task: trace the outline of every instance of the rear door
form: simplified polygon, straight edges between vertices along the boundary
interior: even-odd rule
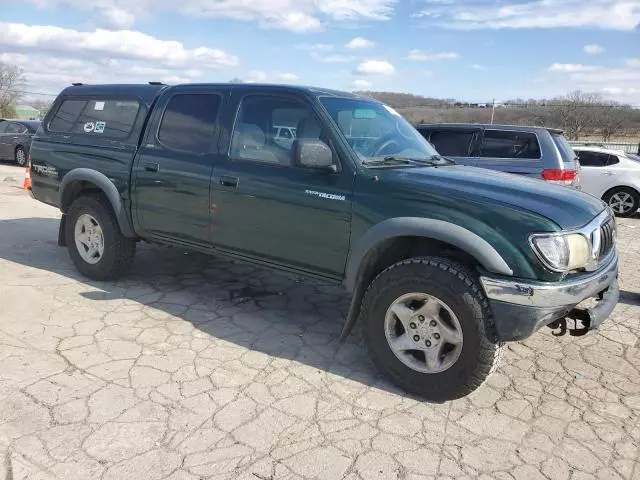
[[[478,167],[541,178],[541,173],[544,168],[540,145],[537,134],[530,132],[511,130],[503,130],[486,128],[483,133],[479,154]]]
[[[577,153],[580,165],[582,191],[590,194],[599,197],[619,180],[617,177],[620,172],[619,165],[619,160],[617,156],[601,152],[580,150],[575,152]]]
[[[17,136],[13,132],[15,123],[7,121],[2,121],[0,124],[0,159],[11,160],[14,158],[13,145],[13,137]]]
[[[450,129],[442,128],[430,129],[425,137],[434,147],[440,155],[453,159],[459,164],[473,166],[477,165],[476,149],[477,141],[481,133],[481,128],[477,127],[470,127],[468,128],[460,128]]]
[[[133,208],[136,230],[146,236],[201,246],[211,247],[211,236],[210,181],[214,162],[217,155],[217,143],[220,131],[218,121],[227,93],[223,88],[195,87],[185,86],[170,89],[162,95],[157,104],[133,167]]]
[[[309,101],[296,95],[285,94],[279,90],[260,90],[235,87],[228,116],[229,125],[233,126],[230,140],[221,141],[221,149],[228,153],[220,163],[215,166],[212,181],[212,207],[214,211],[213,246],[236,254],[327,277],[341,277],[344,271],[349,246],[351,207],[354,173],[333,147],[336,171],[306,169],[293,165],[292,144],[282,146],[271,134],[273,125],[296,125],[298,138],[321,140],[334,147]]]

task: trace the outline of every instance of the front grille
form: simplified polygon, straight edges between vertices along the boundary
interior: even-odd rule
[[[614,218],[609,217],[601,226],[600,229],[600,234],[601,240],[599,254],[598,258],[602,259],[606,258],[611,251],[614,247],[616,239],[616,227]]]

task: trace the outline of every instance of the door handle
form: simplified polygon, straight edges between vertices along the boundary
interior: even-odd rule
[[[610,171],[605,171],[604,174],[608,176],[610,176],[614,175],[614,172]]]
[[[147,171],[154,172],[158,172],[159,168],[159,164],[157,163],[151,162],[148,162],[144,163],[144,169]]]
[[[239,182],[239,178],[238,177],[230,176],[221,176],[220,179],[220,185],[228,187],[236,188],[237,187]]]

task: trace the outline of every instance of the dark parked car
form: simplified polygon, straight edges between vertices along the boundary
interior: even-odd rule
[[[459,124],[424,124],[417,127],[418,131],[433,145],[440,154],[451,158],[460,164],[473,166],[539,178],[555,183],[579,188],[579,166],[574,152],[560,130],[547,128],[503,125]]]
[[[122,276],[133,260],[137,240],[180,246],[292,272],[345,286],[353,298],[341,335],[344,339],[357,321],[362,322],[367,346],[378,368],[400,387],[433,400],[456,398],[475,390],[496,367],[504,342],[524,339],[543,326],[569,315],[580,318],[586,330],[595,328],[610,315],[618,299],[615,220],[604,202],[589,195],[535,180],[454,164],[439,156],[428,142],[393,109],[375,100],[331,90],[302,87],[237,84],[196,84],[175,86],[133,85],[70,86],[54,102],[32,146],[33,196],[62,210],[58,243],[67,246],[73,263],[85,276],[98,281]],[[283,121],[296,126],[296,139],[290,144],[277,143],[273,127]]]
[[[20,166],[25,166],[33,138],[40,124],[40,121],[26,120],[0,119],[0,159],[7,160],[13,160]]]

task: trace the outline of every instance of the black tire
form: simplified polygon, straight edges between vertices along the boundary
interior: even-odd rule
[[[67,247],[72,260],[78,270],[88,278],[100,281],[117,279],[130,267],[135,251],[135,240],[124,236],[120,230],[116,217],[108,200],[104,195],[79,196],[72,204],[67,212],[66,241]],[[78,219],[82,214],[89,214],[97,221],[103,231],[104,250],[103,255],[97,263],[93,264],[89,263],[82,258],[78,251],[75,240],[75,226]]]
[[[463,266],[447,259],[431,257],[422,257],[400,261],[380,273],[371,284],[365,294],[361,311],[362,319],[365,323],[365,337],[368,349],[378,369],[395,384],[407,391],[429,400],[444,401],[462,397],[477,389],[497,367],[503,350],[503,345],[490,339],[493,323],[489,304],[475,274]],[[394,354],[386,338],[384,328],[385,315],[391,304],[401,296],[413,292],[425,293],[436,297],[447,305],[458,319],[461,327],[463,340],[459,358],[447,369],[438,373],[422,373],[407,366]]]
[[[617,194],[627,194],[632,198],[633,204],[628,211],[621,212],[616,209],[612,207],[616,216],[621,217],[629,217],[633,216],[637,212],[640,207],[640,196],[636,190],[626,187],[618,187],[609,191],[604,195],[603,199],[607,204],[607,205],[611,206],[612,198]]]
[[[26,152],[23,147],[19,146],[15,149],[14,155],[14,159],[17,165],[21,167],[26,167],[27,163],[27,157]]]

